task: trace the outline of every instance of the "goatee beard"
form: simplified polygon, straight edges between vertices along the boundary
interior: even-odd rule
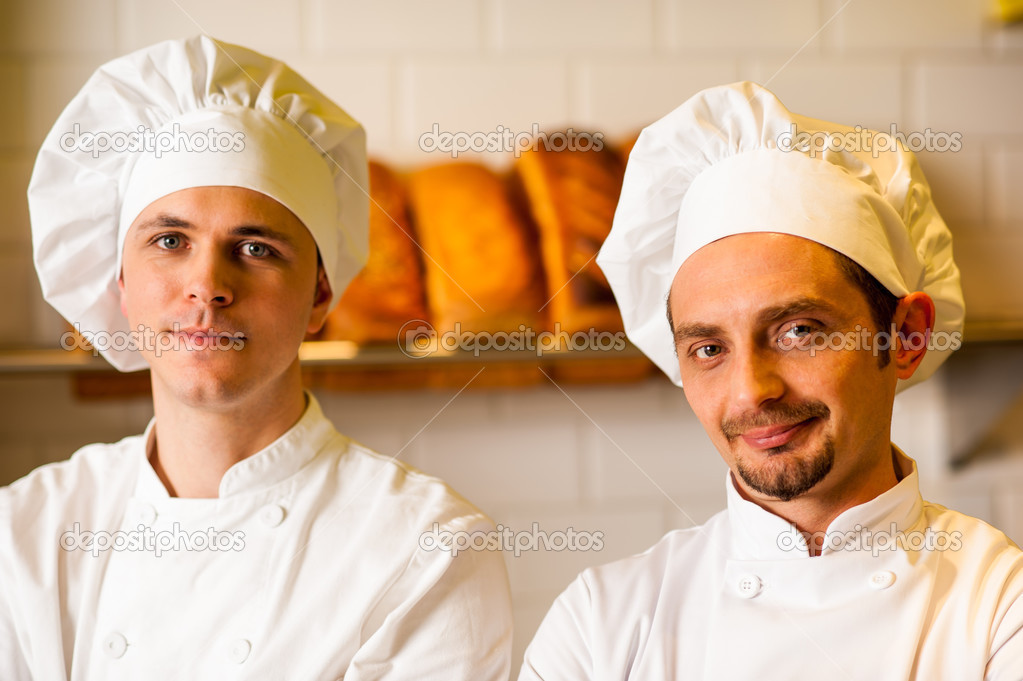
[[[740,456],[735,462],[736,473],[749,488],[764,495],[784,501],[788,501],[809,491],[831,471],[834,463],[834,442],[829,436],[818,451],[807,458],[788,457],[792,460],[779,460],[759,468],[751,468]],[[811,401],[798,404],[781,403],[768,405],[757,412],[722,421],[721,430],[729,442],[733,442],[745,432],[752,429],[783,424],[799,424],[813,419],[826,420],[830,415],[830,409],[823,402]],[[771,457],[780,456],[790,449],[790,444],[766,450]]]
[[[747,466],[742,458],[737,459],[735,465],[736,472],[749,488],[764,495],[784,501],[788,501],[807,492],[824,479],[833,467],[835,449],[833,440],[828,436],[820,450],[808,458],[795,458],[782,462],[783,466],[780,470],[769,471],[762,468],[753,469]],[[768,450],[772,456],[780,455],[787,447],[778,447],[778,451]]]

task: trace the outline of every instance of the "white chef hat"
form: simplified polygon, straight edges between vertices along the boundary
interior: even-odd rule
[[[612,229],[597,257],[618,301],[628,336],[677,385],[683,385],[671,331],[666,318],[665,300],[677,271],[690,255],[713,241],[738,233],[773,232],[800,236],[828,246],[854,260],[897,297],[919,290],[932,296],[937,310],[933,332],[948,340],[963,328],[964,306],[958,269],[952,258],[952,236],[931,200],[930,189],[914,156],[890,136],[791,114],[772,93],[755,83],[743,82],[704,90],[642,132],[631,152]],[[933,344],[911,379],[899,382],[899,390],[929,377],[958,343],[947,340]]]
[[[364,131],[358,122],[282,62],[241,47],[198,36],[190,39],[162,42],[107,63],[96,71],[59,117],[40,150],[28,191],[35,261],[45,299],[86,335],[132,331],[120,309],[117,281],[125,236],[134,219],[153,201],[176,191],[200,186],[235,186],[255,190],[278,201],[298,217],[314,238],[336,303],[346,286],[364,265],[368,252],[368,171]],[[110,363],[124,372],[147,367],[140,354],[113,342],[96,346]]]

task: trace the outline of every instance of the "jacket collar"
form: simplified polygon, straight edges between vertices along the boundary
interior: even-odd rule
[[[337,433],[332,424],[323,414],[318,402],[311,393],[306,392],[307,406],[301,418],[288,430],[268,446],[230,467],[225,473],[219,485],[219,499],[232,496],[266,489],[289,478],[303,468]],[[135,496],[144,499],[167,499],[169,495],[165,487],[153,469],[148,457],[151,447],[155,424],[155,418],[150,421],[140,442],[140,467]]]
[[[866,546],[871,542],[878,545],[888,537],[895,541],[895,535],[914,528],[923,514],[923,503],[920,495],[916,463],[892,444],[897,476],[901,479],[896,485],[869,501],[846,510],[834,519],[827,529],[822,556]],[[731,555],[737,559],[760,560],[778,560],[808,558],[809,552],[805,539],[793,525],[784,519],[743,498],[737,488],[730,471],[726,480],[728,516],[731,528]]]

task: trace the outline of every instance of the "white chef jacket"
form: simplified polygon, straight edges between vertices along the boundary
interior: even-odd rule
[[[419,540],[423,533],[492,531],[492,522],[442,482],[364,448],[336,432],[312,396],[300,421],[268,447],[228,469],[215,499],[171,498],[145,456],[153,422],[144,435],[82,448],[70,460],[45,466],[0,491],[0,679],[11,681],[200,679],[319,680],[505,681],[510,667],[511,623],[509,586],[502,555],[493,551],[448,552]],[[108,532],[107,545],[121,532],[119,545],[98,552],[98,534],[88,543],[88,532]],[[174,541],[175,550],[155,550]]]
[[[729,474],[727,508],[701,527],[671,532],[645,553],[584,571],[555,602],[527,650],[519,681],[624,681],[696,680],[707,681],[790,681],[802,678],[875,681],[1020,681],[1023,677],[1023,552],[1000,532],[981,521],[921,500],[915,463],[896,451],[902,477],[898,484],[871,501],[844,511],[829,526],[821,556],[810,558],[804,539],[789,522],[740,497]],[[888,537],[903,532],[904,549],[889,549]]]

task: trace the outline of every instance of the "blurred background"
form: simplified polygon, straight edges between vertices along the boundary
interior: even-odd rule
[[[56,346],[66,324],[43,302],[33,268],[25,193],[35,153],[60,111],[96,67],[111,58],[160,40],[202,32],[282,58],[364,123],[372,156],[400,175],[451,161],[441,153],[422,151],[419,139],[432,130],[463,132],[582,130],[601,133],[616,148],[703,87],[747,78],[764,84],[799,114],[884,130],[959,133],[961,150],[919,154],[938,206],[954,234],[967,300],[968,322],[965,346],[934,379],[899,396],[892,439],[919,462],[925,497],[990,521],[1023,542],[1023,153],[1023,26],[1002,22],[994,5],[976,0],[791,0],[769,3],[752,0],[595,0],[275,1],[265,0],[26,0],[3,3],[0,18],[0,79],[5,95],[0,112],[0,354]],[[349,381],[342,374],[310,384],[338,429],[371,447],[440,476],[505,527],[603,532],[602,551],[534,551],[508,557],[517,620],[514,668],[549,604],[581,569],[644,550],[668,530],[702,522],[724,506],[725,468],[677,389],[657,374],[635,375],[592,367],[585,382],[549,378],[527,363],[514,367],[518,380],[489,381],[476,377],[510,370],[483,362],[430,388],[389,379],[387,371]],[[77,372],[43,367],[24,372],[9,362],[0,367],[0,483],[6,484],[41,464],[66,458],[80,446],[142,432],[153,413],[149,397],[136,391],[82,391]],[[498,175],[515,172],[515,155],[509,152],[470,155]]]

